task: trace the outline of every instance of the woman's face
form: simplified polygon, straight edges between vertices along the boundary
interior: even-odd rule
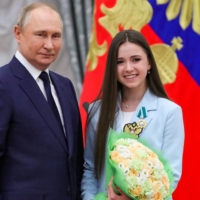
[[[146,88],[146,78],[147,72],[151,67],[148,60],[147,56],[143,48],[136,44],[129,42],[125,42],[120,46],[118,50],[117,67],[117,75],[118,81],[122,84],[123,88],[132,89],[141,89]]]

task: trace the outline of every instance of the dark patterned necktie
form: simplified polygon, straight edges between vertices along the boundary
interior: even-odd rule
[[[53,112],[58,122],[58,123],[62,130],[64,132],[62,124],[58,110],[55,102],[52,95],[51,90],[49,77],[47,73],[48,72],[43,71],[40,75],[39,77],[42,81],[43,80],[45,91],[46,91],[47,101]]]

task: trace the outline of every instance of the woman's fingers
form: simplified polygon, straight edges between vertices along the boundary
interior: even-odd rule
[[[108,200],[115,200],[116,198],[116,194],[113,189],[112,185],[113,183],[113,178],[115,177],[111,177],[110,181],[108,185]]]
[[[117,191],[121,194],[119,195],[117,195],[113,189],[112,184],[113,186],[113,178],[115,177],[111,177],[110,181],[108,185],[108,192],[107,190],[108,196],[108,200],[130,200],[130,198],[124,194],[120,188],[116,186]]]
[[[116,187],[116,188],[120,194],[124,194],[121,189],[117,186]]]

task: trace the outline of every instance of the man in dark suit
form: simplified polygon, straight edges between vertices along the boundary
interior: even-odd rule
[[[18,19],[18,24],[13,28],[18,45],[18,50],[10,63],[0,68],[0,200],[75,200],[80,199],[80,184],[82,176],[83,150],[81,123],[78,106],[74,89],[70,80],[53,72],[48,69],[49,65],[55,60],[62,45],[62,21],[59,15],[54,8],[42,3],[34,3],[24,8],[20,13]]]

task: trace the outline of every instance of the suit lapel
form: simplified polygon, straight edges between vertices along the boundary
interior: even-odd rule
[[[56,121],[55,117],[44,97],[39,87],[31,75],[19,61],[15,58],[11,61],[10,65],[14,75],[15,76],[20,79],[19,84],[21,88],[26,94],[30,99],[33,104],[38,111],[40,113],[44,120],[52,131],[55,136],[66,151],[67,151],[66,141],[64,136],[59,126]]]
[[[66,84],[64,85],[61,81],[55,74],[50,71],[50,73],[51,79],[53,83],[56,90],[61,108],[63,116],[64,123],[66,135],[66,139],[67,139],[69,157],[72,155],[73,151],[73,143],[74,145],[72,134],[72,129],[73,131],[71,119],[71,114],[74,114],[70,112],[71,110],[70,101],[71,96],[67,90],[67,86]]]

